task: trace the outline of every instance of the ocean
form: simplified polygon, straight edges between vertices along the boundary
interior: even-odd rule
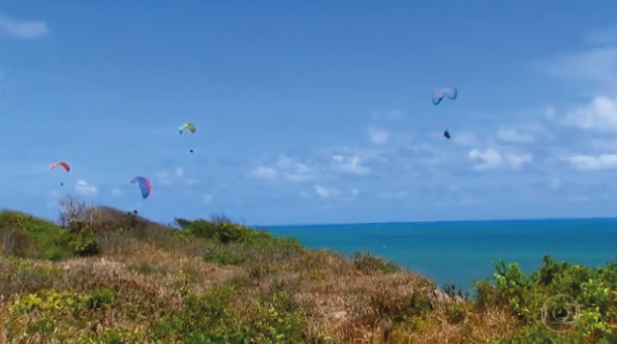
[[[575,264],[595,266],[614,261],[617,256],[617,219],[569,219],[565,220],[536,220],[457,222],[409,223],[338,225],[275,226],[265,228],[276,236],[295,237],[306,246],[313,248],[328,248],[348,255],[356,251],[369,251],[374,254],[385,257],[408,269],[418,272],[431,278],[439,284],[454,283],[471,292],[474,281],[492,276],[495,270],[491,264],[500,260],[517,263],[527,274],[541,265],[543,256],[547,254],[559,261],[565,260]]]

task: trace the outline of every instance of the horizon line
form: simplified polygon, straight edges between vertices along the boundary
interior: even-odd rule
[[[547,218],[529,218],[507,219],[487,219],[465,220],[444,220],[422,221],[412,221],[376,222],[341,223],[320,223],[290,224],[268,225],[248,225],[254,227],[270,228],[283,227],[310,227],[343,226],[374,225],[388,225],[405,224],[409,225],[411,224],[416,225],[427,224],[450,223],[470,223],[493,222],[515,222],[538,221],[561,221],[584,220],[617,220],[617,217],[549,217]]]

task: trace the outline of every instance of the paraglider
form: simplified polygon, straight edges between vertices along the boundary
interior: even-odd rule
[[[189,130],[191,133],[195,133],[196,131],[196,127],[194,124],[190,123],[186,123],[186,124],[181,125],[178,130],[181,135],[185,130]],[[194,151],[193,149],[189,149],[190,153],[193,153]]]
[[[69,165],[65,162],[55,162],[57,163],[53,163],[50,167],[50,169],[54,170],[57,166],[61,166],[66,172],[70,172],[71,169]]]
[[[131,183],[138,183],[141,193],[143,199],[145,199],[150,195],[151,189],[151,185],[150,180],[144,177],[138,176],[131,180]]]
[[[454,100],[457,98],[458,94],[458,90],[454,87],[444,87],[438,89],[434,91],[432,97],[432,101],[434,105],[439,105],[444,98],[445,97],[446,97],[450,100]],[[443,136],[447,138],[448,139],[450,139],[450,135],[448,131],[449,130],[445,130]]]
[[[50,167],[51,170],[55,169],[58,166],[62,167],[66,172],[70,172],[71,169],[69,165],[65,162],[55,162],[57,163],[53,163]],[[60,186],[62,186],[64,185],[62,181],[60,184]]]
[[[181,134],[186,130],[188,129],[189,130],[193,133],[197,132],[196,131],[196,128],[194,124],[190,123],[188,123],[181,125],[179,128],[179,133]]]
[[[451,100],[455,100],[456,99],[458,94],[458,90],[454,87],[443,87],[445,88],[440,88],[434,91],[432,98],[432,101],[434,105],[439,105],[443,99],[445,97],[444,96]]]

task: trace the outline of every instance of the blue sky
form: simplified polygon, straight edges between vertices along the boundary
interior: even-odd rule
[[[544,2],[448,1],[312,1],[303,3],[273,0],[264,5],[246,1],[90,1],[60,1],[0,0],[0,191],[0,207],[23,209],[45,217],[56,218],[58,199],[69,193],[91,202],[132,210],[161,221],[171,221],[174,216],[194,218],[223,213],[253,225],[609,216],[616,216],[617,110],[617,3],[609,0]],[[435,87],[453,85],[459,89],[459,99],[436,106],[429,101]],[[138,174],[150,178],[154,187],[150,198],[143,201],[131,179]],[[198,127],[196,135],[179,135],[176,127],[190,121]],[[50,163],[65,160],[74,168],[70,173],[49,169]],[[448,127],[453,139],[449,141],[440,135]]]

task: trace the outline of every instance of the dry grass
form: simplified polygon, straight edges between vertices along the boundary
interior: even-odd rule
[[[112,287],[122,295],[117,307],[111,307],[100,313],[88,313],[88,329],[77,319],[63,317],[64,331],[75,338],[87,338],[94,333],[104,333],[108,329],[145,330],[164,315],[161,310],[179,309],[182,303],[181,289],[184,285],[198,295],[226,282],[245,285],[234,297],[232,304],[240,318],[250,319],[250,309],[257,297],[266,293],[274,286],[282,285],[285,291],[289,292],[305,312],[308,321],[307,332],[315,338],[333,338],[343,343],[483,343],[517,330],[514,322],[504,311],[496,310],[475,312],[464,303],[465,321],[456,325],[447,320],[447,306],[428,299],[434,286],[423,277],[410,272],[398,272],[392,273],[375,271],[367,275],[341,256],[328,251],[298,251],[296,255],[284,261],[262,261],[241,266],[224,266],[204,261],[200,256],[158,247],[148,243],[139,243],[129,236],[115,239],[116,250],[111,254],[100,257],[77,258],[56,262],[37,260],[21,261],[4,259],[1,263],[0,294],[9,298],[0,311],[0,325],[14,337],[4,339],[8,344],[17,338],[16,330],[28,329],[29,334],[18,338],[21,343],[52,343],[40,332],[31,332],[36,323],[49,316],[43,312],[16,319],[12,318],[9,303],[25,295],[49,290],[77,292],[87,294],[104,287]],[[413,300],[424,297],[432,304],[426,314],[422,314]],[[263,266],[270,266],[266,273],[260,274],[253,272]],[[410,319],[404,316],[415,312],[418,318]],[[130,305],[135,305],[134,310],[126,307]]]
[[[420,344],[469,343],[495,343],[520,331],[523,326],[507,307],[484,305],[443,295],[431,280],[412,272],[401,270],[376,257],[362,254],[351,259],[327,250],[308,250],[294,243],[270,239],[259,243],[216,245],[208,238],[192,237],[188,240],[176,239],[167,227],[108,208],[92,209],[85,208],[71,216],[86,224],[97,240],[100,249],[95,257],[69,258],[53,262],[39,259],[0,258],[0,343],[241,343],[241,333],[253,343],[416,343]],[[76,223],[65,216],[65,224]],[[15,237],[15,229],[10,229],[11,236]],[[5,255],[13,251],[5,249]]]

